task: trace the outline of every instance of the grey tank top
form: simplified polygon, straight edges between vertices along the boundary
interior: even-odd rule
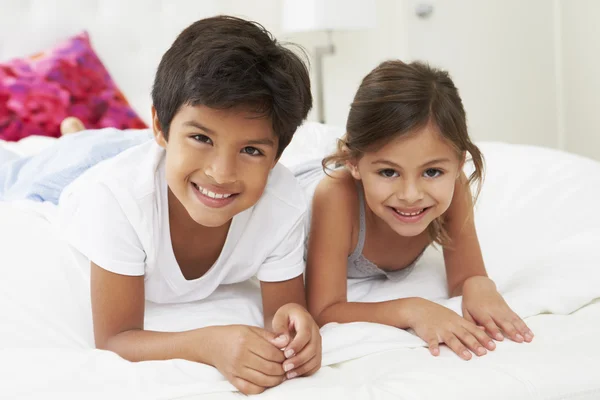
[[[347,266],[347,278],[361,278],[384,277],[391,280],[396,281],[402,280],[410,274],[421,257],[424,251],[408,266],[402,269],[393,271],[386,271],[380,268],[362,255],[365,239],[366,232],[365,209],[364,193],[361,185],[357,181],[357,188],[359,203],[359,222],[360,224],[357,244],[352,254],[348,257]]]

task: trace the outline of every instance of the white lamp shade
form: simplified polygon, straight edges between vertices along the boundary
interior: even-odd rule
[[[375,0],[283,0],[282,17],[282,28],[284,32],[291,32],[339,30],[356,30],[372,28],[376,26],[376,11]]]

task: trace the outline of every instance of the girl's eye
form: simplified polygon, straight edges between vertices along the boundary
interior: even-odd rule
[[[384,177],[389,178],[395,177],[399,175],[397,173],[395,170],[391,169],[384,169],[379,171],[379,174]]]
[[[435,178],[441,175],[443,173],[439,169],[431,168],[429,169],[428,169],[424,172],[424,176],[430,178]]]
[[[242,152],[249,155],[254,156],[259,156],[263,154],[261,151],[254,147],[249,146],[242,148]]]
[[[199,142],[208,144],[212,144],[212,141],[208,136],[200,134],[198,134],[191,137],[193,138],[193,139]]]

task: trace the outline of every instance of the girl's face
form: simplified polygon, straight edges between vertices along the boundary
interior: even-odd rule
[[[410,135],[395,139],[377,151],[364,153],[358,161],[348,165],[354,178],[361,180],[364,188],[366,202],[370,210],[379,218],[385,222],[399,235],[407,237],[422,234],[433,220],[441,216],[450,206],[453,196],[456,181],[462,169],[464,156],[459,154],[443,139],[436,125],[429,123],[424,127]]]

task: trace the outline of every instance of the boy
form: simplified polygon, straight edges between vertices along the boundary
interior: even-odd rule
[[[96,348],[111,350],[131,361],[181,358],[213,365],[242,393],[259,393],[292,377],[312,374],[320,368],[321,341],[318,327],[305,309],[303,270],[304,217],[307,210],[303,194],[292,174],[276,162],[312,106],[308,70],[293,52],[280,46],[261,25],[240,19],[223,16],[200,20],[184,30],[163,57],[158,68],[152,92],[153,138],[87,170],[62,192],[59,203],[61,225],[67,241],[90,260],[92,308]],[[217,326],[176,333],[144,331],[144,300],[163,303],[196,301],[208,297],[219,285],[245,281],[255,275],[261,282],[265,329],[247,326]]]

